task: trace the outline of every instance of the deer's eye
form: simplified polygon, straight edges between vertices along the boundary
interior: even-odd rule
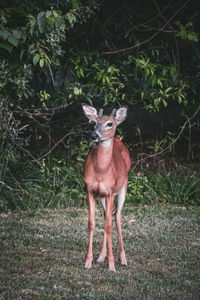
[[[113,123],[112,122],[108,122],[107,125],[108,127],[112,127],[113,125]]]

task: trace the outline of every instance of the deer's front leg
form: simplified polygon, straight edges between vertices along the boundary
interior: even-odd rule
[[[112,215],[114,199],[114,195],[109,195],[107,198],[106,208],[105,225],[105,229],[107,234],[108,244],[108,252],[109,250],[108,257],[108,262],[109,270],[114,271],[115,271],[114,260],[113,252],[112,247]]]
[[[89,230],[89,240],[88,249],[87,258],[85,264],[85,268],[91,268],[93,260],[93,249],[92,251],[93,245],[93,237],[95,225],[95,200],[93,195],[89,192],[88,191],[87,200],[88,198],[89,214],[89,220],[88,224]]]
[[[102,246],[100,254],[97,260],[98,263],[100,263],[104,262],[107,255],[107,234],[106,230],[104,230],[104,234]],[[105,213],[106,207],[106,198],[104,197],[100,199],[101,202],[104,209],[104,213]],[[105,216],[104,217],[105,219]],[[105,220],[104,221],[105,223]]]

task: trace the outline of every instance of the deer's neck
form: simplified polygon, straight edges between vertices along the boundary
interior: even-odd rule
[[[97,156],[96,165],[99,172],[104,172],[108,169],[110,165],[112,160],[113,146],[113,138],[109,139],[100,143],[98,146],[97,151]]]

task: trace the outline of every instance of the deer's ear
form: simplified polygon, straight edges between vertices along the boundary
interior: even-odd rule
[[[82,104],[82,106],[85,116],[91,121],[93,121],[97,122],[98,117],[97,110],[93,107],[89,105],[86,104]]]
[[[119,108],[116,112],[115,119],[117,123],[117,125],[118,125],[126,119],[127,115],[127,107],[123,107]]]

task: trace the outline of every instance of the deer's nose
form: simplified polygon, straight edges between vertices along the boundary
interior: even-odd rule
[[[91,134],[91,139],[93,140],[97,140],[99,137],[95,129]]]

